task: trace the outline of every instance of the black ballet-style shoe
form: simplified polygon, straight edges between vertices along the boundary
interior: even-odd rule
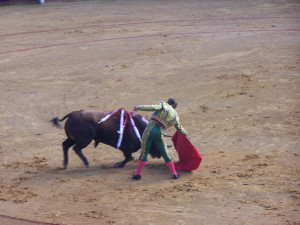
[[[141,175],[134,175],[133,174],[132,179],[136,180],[140,180],[141,179]]]
[[[173,175],[173,179],[178,179],[180,175],[178,173],[177,175]]]

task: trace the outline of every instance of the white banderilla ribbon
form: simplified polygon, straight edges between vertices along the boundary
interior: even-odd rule
[[[124,111],[122,108],[121,112],[120,121],[120,130],[116,132],[118,132],[120,134],[119,137],[117,145],[117,149],[119,149],[120,146],[123,138],[124,128]]]
[[[138,129],[137,128],[133,119],[130,113],[128,113],[131,123],[132,126],[136,135],[141,142],[141,136]]]
[[[99,124],[106,121],[108,119],[117,112],[120,111],[121,111],[120,118],[120,127],[119,131],[117,131],[119,134],[118,142],[117,144],[117,148],[118,150],[121,145],[122,141],[127,120],[127,116],[124,123],[124,109],[118,109],[109,114],[100,120],[98,123]],[[136,135],[141,142],[141,136],[130,113],[126,111],[128,116],[129,116],[131,124]]]
[[[119,110],[116,110],[114,111],[103,118],[97,123],[99,124],[101,123],[104,122],[109,118],[115,113]]]

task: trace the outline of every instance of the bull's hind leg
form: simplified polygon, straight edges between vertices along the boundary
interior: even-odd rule
[[[62,143],[63,149],[64,158],[63,162],[63,166],[66,170],[68,163],[68,152],[69,148],[75,144],[76,142],[74,140],[67,138],[69,139],[67,139]]]
[[[83,162],[86,167],[88,168],[89,166],[88,160],[86,158],[83,154],[82,151],[82,149],[88,146],[92,140],[87,141],[87,140],[84,142],[77,142],[75,146],[73,148],[75,152],[80,158]]]

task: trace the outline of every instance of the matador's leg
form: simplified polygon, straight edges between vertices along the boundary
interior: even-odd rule
[[[165,139],[163,135],[163,131],[162,133],[160,129],[161,134],[158,138],[154,140],[155,143],[159,149],[161,154],[163,157],[168,167],[169,167],[173,174],[173,178],[176,179],[179,177],[179,174],[176,172],[172,157],[170,155],[167,150],[167,147]]]
[[[155,125],[154,123],[149,123],[144,132],[142,136],[141,145],[141,153],[139,159],[138,166],[135,173],[132,178],[133,179],[137,180],[141,179],[141,172],[147,160],[147,156],[149,152],[150,146],[151,148],[151,143],[153,139],[153,135],[151,135],[153,129]]]

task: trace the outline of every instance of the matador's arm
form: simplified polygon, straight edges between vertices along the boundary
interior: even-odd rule
[[[135,107],[139,110],[146,111],[154,111],[161,110],[163,107],[163,103],[161,102],[157,103],[159,104],[153,105],[139,105]]]
[[[187,135],[188,132],[184,129],[182,125],[178,122],[179,123],[174,124],[174,125],[176,129],[177,130],[181,133],[185,135]]]

